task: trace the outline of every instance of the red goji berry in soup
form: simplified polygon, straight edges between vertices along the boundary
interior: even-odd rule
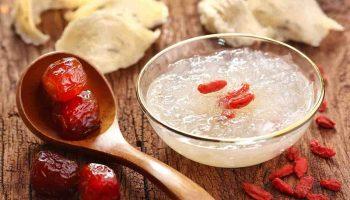
[[[247,94],[248,90],[249,92],[250,85],[246,83],[242,84],[241,88],[238,89],[228,93],[224,96],[219,99],[219,106],[225,109],[232,109],[229,105],[230,101],[235,98],[237,99],[243,95]]]
[[[254,100],[255,97],[254,94],[250,93],[245,93],[247,94],[243,94],[237,97],[235,97],[229,100],[228,104],[228,108],[231,109],[238,109],[247,106],[250,102]]]
[[[200,84],[197,89],[198,89],[199,92],[203,94],[206,94],[218,91],[224,88],[227,84],[228,83],[224,80],[216,80],[211,82]]]
[[[242,84],[241,88],[240,88],[237,90],[235,90],[226,94],[223,98],[220,99],[220,102],[223,104],[227,104],[231,98],[232,99],[234,97],[238,96],[244,93],[248,92],[249,88],[250,90],[250,85],[246,83]]]

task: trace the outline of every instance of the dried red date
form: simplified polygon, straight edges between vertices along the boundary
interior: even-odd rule
[[[310,143],[310,148],[313,153],[321,157],[326,158],[330,158],[336,155],[336,152],[332,149],[328,147],[322,146],[321,145],[318,141],[318,140],[313,139]]]
[[[319,127],[327,129],[334,129],[336,124],[334,121],[327,117],[323,115],[318,116],[315,120],[315,121]]]
[[[329,190],[336,191],[340,191],[341,189],[341,185],[342,185],[338,180],[334,179],[324,179],[326,180],[321,180],[320,183],[321,186]]]
[[[99,128],[100,124],[99,109],[97,101],[91,91],[87,90],[81,93],[73,99],[69,101],[64,103],[56,104],[53,111],[53,119],[63,132],[62,133],[62,137],[69,139],[80,139],[86,136],[90,132]]]
[[[275,188],[281,192],[289,195],[293,195],[293,189],[290,185],[279,178],[275,178],[274,180],[273,178],[272,184]]]
[[[302,157],[298,158],[295,161],[294,171],[298,178],[300,178],[307,172],[308,168],[308,162],[306,158]]]
[[[294,169],[293,165],[289,164],[287,164],[285,165],[279,169],[278,169],[270,174],[269,179],[270,180],[272,181],[273,180],[276,178],[280,178],[286,176],[287,176],[293,173]]]
[[[244,191],[251,197],[256,200],[268,200],[273,199],[273,198],[272,194],[268,192],[262,188],[253,184],[246,182],[244,182],[242,188],[243,186]]]
[[[50,196],[57,196],[68,195],[72,193],[76,188],[77,183],[78,179],[78,166],[76,162],[67,159],[55,153],[48,151],[40,151],[37,155],[33,163],[31,171],[31,183],[33,188],[38,194]]]
[[[287,149],[286,158],[291,161],[293,161],[297,159],[298,157],[299,159],[299,151],[298,149],[294,147],[291,147]]]
[[[73,99],[77,95],[83,91],[87,84],[87,77],[85,73],[81,63],[77,59],[72,57],[67,57],[69,58],[64,58],[55,62],[50,65],[44,73],[42,80],[43,85],[45,89],[51,98],[56,101],[63,102]]]
[[[305,176],[301,178],[299,182],[296,186],[294,190],[294,196],[297,198],[305,198],[307,194],[308,194],[311,189],[313,184],[314,178],[310,176]]]
[[[325,195],[321,194],[317,194],[309,193],[309,195],[308,193],[306,197],[307,199],[308,200],[329,200],[329,197]]]
[[[220,90],[224,88],[227,84],[228,83],[224,80],[217,80],[207,83],[200,84],[197,88],[200,93],[205,94],[215,92]]]
[[[108,167],[104,165],[94,163],[90,163],[82,168],[80,175],[79,189],[80,195],[80,200],[120,200],[120,185],[113,170]]]

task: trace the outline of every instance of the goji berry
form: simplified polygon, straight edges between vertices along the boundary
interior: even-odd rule
[[[338,180],[334,179],[324,179],[326,180],[321,180],[320,183],[321,186],[329,190],[335,191],[339,191],[341,189],[341,185],[342,185]]]
[[[329,197],[325,195],[321,194],[316,194],[310,193],[308,194],[307,194],[306,198],[309,200],[329,200]]]
[[[305,176],[301,178],[299,182],[296,186],[294,190],[294,196],[297,198],[305,198],[307,194],[308,194],[311,189],[313,184],[314,178],[310,176]]]
[[[332,149],[328,147],[322,146],[320,144],[318,140],[315,139],[310,142],[310,148],[313,153],[321,157],[326,158],[330,158],[336,155],[336,152]]]
[[[287,149],[286,158],[291,161],[292,161],[296,160],[299,156],[299,151],[298,149],[294,147],[291,147]]]
[[[245,83],[237,90],[233,90],[235,91],[230,92],[223,97],[219,99],[219,105],[224,108],[229,109],[229,107],[228,105],[230,100],[235,97],[238,97],[244,94],[249,91],[250,85],[246,83]]]
[[[223,80],[216,80],[211,82],[200,84],[200,86],[199,84],[197,88],[200,93],[205,94],[214,92],[218,91],[222,89],[227,85],[227,81]]]
[[[255,97],[254,94],[250,93],[245,93],[247,94],[242,94],[241,96],[235,97],[229,100],[228,104],[228,108],[231,109],[238,109],[247,106],[250,102],[254,100]]]
[[[242,84],[241,88],[235,91],[231,92],[231,93],[233,96],[237,96],[246,92],[250,89],[250,85],[247,83],[243,83],[245,84]]]
[[[315,120],[315,121],[319,127],[327,129],[334,129],[336,124],[334,121],[327,117],[323,115],[318,116]]]
[[[306,158],[302,157],[301,157],[295,160],[295,162],[294,171],[298,178],[301,178],[307,171],[308,167],[308,163]]]
[[[222,115],[226,117],[227,119],[231,119],[235,118],[235,113],[233,111],[229,110],[224,110],[222,113]]]
[[[279,178],[274,178],[276,179],[273,179],[272,183],[275,188],[281,192],[289,195],[293,195],[293,189],[290,185]]]
[[[293,165],[289,164],[287,164],[285,165],[279,169],[278,169],[270,174],[269,179],[270,180],[272,181],[273,180],[276,178],[280,178],[291,174],[293,173],[293,169],[294,169]]]
[[[323,100],[323,101],[320,106],[318,111],[321,112],[325,112],[327,110],[328,104],[326,100]]]
[[[251,197],[256,200],[268,200],[273,199],[273,198],[272,194],[268,192],[262,188],[253,184],[246,182],[244,182],[242,186],[245,192]]]
[[[238,89],[228,93],[224,98],[226,101],[227,102],[232,98],[240,95],[247,92],[250,88],[250,85],[246,83],[242,84],[241,88]]]

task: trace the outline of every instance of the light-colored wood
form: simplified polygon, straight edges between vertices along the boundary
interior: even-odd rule
[[[77,150],[82,150],[87,153],[90,152],[102,156],[109,156],[117,162],[133,169],[151,179],[173,199],[186,199],[191,200],[197,198],[205,200],[209,200],[213,199],[207,192],[195,183],[177,171],[156,159],[141,152],[135,149],[125,141],[120,131],[116,115],[116,110],[115,99],[112,91],[103,75],[96,70],[90,63],[81,58],[76,55],[62,52],[52,52],[41,56],[31,63],[23,74],[18,82],[16,99],[19,114],[24,122],[31,131],[40,138],[49,143],[60,146]],[[43,97],[43,89],[41,85],[41,78],[49,65],[56,61],[68,57],[75,57],[81,62],[87,75],[89,87],[95,95],[99,103],[101,122],[101,128],[90,135],[87,138],[75,141],[63,140],[59,135],[59,130],[55,129],[48,117],[50,113],[47,103]]]
[[[43,146],[41,141],[29,131],[19,117],[15,101],[15,87],[21,73],[29,63],[42,54],[53,50],[54,43],[60,35],[66,23],[63,19],[61,11],[51,11],[44,14],[40,29],[51,36],[52,40],[43,46],[37,47],[25,44],[14,32],[11,25],[7,8],[12,5],[13,0],[0,0],[0,148],[0,199],[10,200],[25,199],[38,199],[29,184],[29,170],[31,166],[31,158],[41,149],[53,149],[81,162],[102,162],[114,168],[117,172],[122,185],[122,191],[123,199],[169,199],[166,195],[146,178],[133,170],[113,164],[112,160],[102,159],[98,156],[91,156],[62,148],[56,149],[48,145]],[[140,109],[136,99],[135,84],[138,73],[147,60],[162,49],[181,40],[206,33],[200,25],[196,4],[199,0],[164,0],[168,5],[170,13],[170,18],[166,24],[161,27],[162,33],[160,37],[139,63],[131,67],[106,75],[117,99],[117,109],[119,126],[123,135],[132,146],[166,163],[195,181],[217,199],[231,200],[236,199],[249,199],[241,189],[241,182],[247,180],[266,187],[278,199],[291,199],[274,190],[268,182],[267,176],[270,171],[280,167],[287,162],[283,155],[260,165],[241,169],[223,169],[205,166],[189,160],[178,154],[165,145],[153,130],[148,121]],[[343,184],[343,190],[337,193],[321,189],[317,182],[313,188],[313,192],[328,194],[332,200],[350,200],[350,172],[349,167],[350,153],[350,72],[350,0],[320,0],[321,7],[327,14],[345,26],[345,31],[340,33],[333,32],[325,39],[320,47],[316,48],[296,43],[290,43],[303,51],[317,63],[323,65],[329,78],[329,84],[326,90],[326,98],[329,103],[329,109],[326,114],[334,119],[337,123],[337,131],[319,130],[314,123],[296,146],[301,149],[302,154],[308,158],[310,167],[308,173],[315,176],[316,181],[327,177],[339,179]],[[311,138],[317,138],[326,145],[335,147],[337,154],[333,159],[327,160],[316,157],[309,150],[308,144]],[[291,177],[285,180],[292,184],[296,183],[296,177]]]

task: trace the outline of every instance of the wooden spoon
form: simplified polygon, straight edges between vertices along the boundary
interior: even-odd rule
[[[104,76],[93,67],[90,63],[76,55],[63,52],[53,52],[44,55],[32,62],[23,74],[18,84],[16,101],[19,113],[27,127],[38,137],[47,142],[57,145],[73,148],[100,155],[109,156],[119,163],[135,170],[149,178],[169,195],[172,199],[198,199],[202,200],[214,198],[202,188],[188,178],[169,166],[150,156],[132,147],[123,137],[119,128],[116,113],[116,105],[114,96],[112,90]],[[102,123],[100,129],[87,138],[79,141],[71,141],[65,140],[58,136],[58,132],[51,124],[49,109],[44,101],[41,85],[41,77],[48,66],[55,61],[66,57],[75,57],[80,60],[88,77],[88,85],[95,94],[99,103]]]

